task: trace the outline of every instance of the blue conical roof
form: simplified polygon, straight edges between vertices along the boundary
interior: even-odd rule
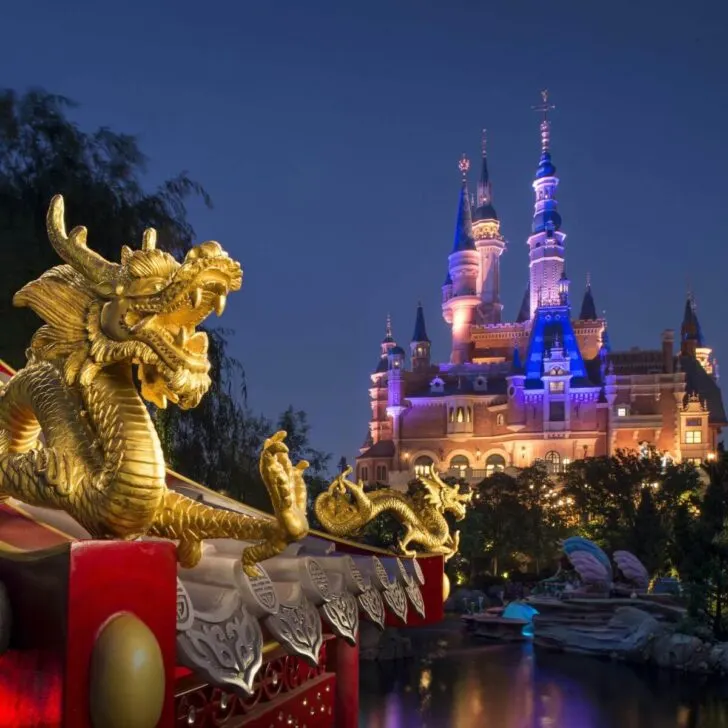
[[[415,326],[412,341],[413,343],[430,342],[426,330],[423,307],[421,303],[419,303],[417,308]]]
[[[466,182],[463,181],[459,199],[457,220],[452,253],[468,250],[475,250],[474,239],[472,229],[472,225],[471,204]]]
[[[598,316],[596,310],[595,304],[591,289],[591,286],[588,282],[583,299],[579,317],[582,320],[597,320]]]

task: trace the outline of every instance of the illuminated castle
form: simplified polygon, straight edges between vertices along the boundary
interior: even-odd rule
[[[653,446],[675,460],[698,462],[714,458],[718,435],[726,420],[715,361],[703,338],[692,295],[687,299],[677,351],[672,330],[664,331],[660,349],[611,352],[605,318],[598,315],[589,280],[578,313],[572,307],[565,265],[566,239],[557,202],[558,180],[550,149],[550,106],[546,92],[542,93],[541,154],[534,181],[535,204],[529,246],[529,280],[518,315],[513,323],[503,321],[500,294],[500,258],[507,246],[493,202],[484,138],[482,164],[474,202],[466,182],[470,163],[464,156],[460,163],[462,178],[454,242],[442,291],[442,313],[453,334],[450,362],[433,365],[422,304],[417,309],[409,355],[395,342],[389,317],[379,362],[370,380],[371,416],[367,438],[357,459],[357,475],[365,482],[407,483],[418,472],[434,466],[440,471],[477,480],[498,469],[527,466],[541,459],[551,472],[558,472],[573,459]]]

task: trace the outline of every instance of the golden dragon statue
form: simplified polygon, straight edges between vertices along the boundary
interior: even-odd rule
[[[314,506],[315,513],[322,526],[333,535],[343,537],[356,535],[371,521],[384,511],[390,512],[404,525],[405,533],[397,544],[399,552],[405,556],[414,557],[418,553],[409,547],[411,542],[419,544],[426,552],[444,555],[446,561],[457,552],[459,547],[459,530],[452,533],[443,514],[452,513],[458,522],[466,516],[466,509],[472,498],[472,493],[460,493],[459,485],[451,486],[441,480],[436,470],[418,478],[423,488],[412,496],[386,487],[365,493],[363,482],[354,483],[346,479],[353,469],[347,467],[316,500]]]
[[[256,517],[215,509],[169,490],[165,482],[165,463],[160,441],[144,400],[164,409],[170,402],[184,409],[196,407],[210,385],[207,335],[194,329],[214,311],[221,316],[229,293],[241,289],[242,269],[215,241],[204,242],[188,251],[182,263],[156,247],[156,230],[144,231],[141,249],[122,248],[120,263],[110,262],[87,247],[87,229],[79,226],[66,233],[63,197],[55,196],[50,205],[46,221],[49,240],[65,264],[54,267],[16,293],[13,305],[29,307],[46,322],[33,336],[25,365],[0,391],[0,499],[12,497],[31,505],[63,510],[79,522],[94,538],[131,540],[146,536],[176,540],[179,564],[190,569],[201,559],[202,539],[229,538],[255,542],[243,549],[242,564],[249,577],[258,575],[257,562],[270,558],[307,534],[305,461],[292,465],[284,440],[286,432],[275,433],[264,445],[258,467],[275,509],[272,518]]]

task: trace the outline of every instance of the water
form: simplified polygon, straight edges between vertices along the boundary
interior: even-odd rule
[[[529,644],[467,644],[457,632],[430,631],[413,636],[417,653],[424,656],[393,662],[361,662],[360,728],[728,728],[728,679],[691,678],[661,671],[616,664],[591,658],[545,653],[536,650]]]

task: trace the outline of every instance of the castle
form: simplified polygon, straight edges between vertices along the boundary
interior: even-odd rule
[[[475,200],[470,197],[467,180],[469,162],[464,156],[460,162],[462,177],[454,242],[442,291],[442,314],[453,335],[449,363],[433,364],[422,304],[417,309],[407,368],[407,353],[395,342],[389,317],[378,363],[370,379],[371,418],[367,438],[357,458],[357,476],[364,482],[403,486],[416,475],[433,467],[446,474],[477,481],[497,470],[525,467],[542,460],[551,473],[558,473],[573,459],[611,454],[618,450],[654,447],[675,461],[705,462],[714,458],[721,427],[727,423],[718,381],[718,367],[703,337],[691,294],[686,301],[679,342],[674,341],[674,330],[663,331],[660,349],[611,351],[605,318],[598,315],[589,280],[578,313],[572,307],[565,263],[565,237],[557,200],[558,180],[550,148],[550,106],[546,92],[542,93],[541,153],[533,184],[535,200],[529,247],[529,281],[515,322],[503,321],[500,293],[500,257],[507,246],[493,202],[485,145]]]

